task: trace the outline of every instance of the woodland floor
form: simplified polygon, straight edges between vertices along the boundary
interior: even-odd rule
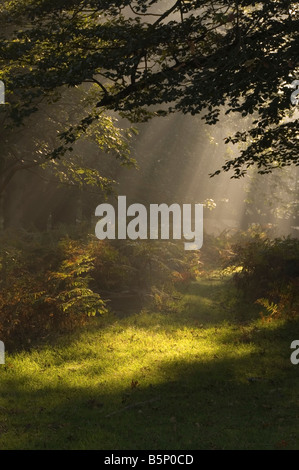
[[[209,276],[192,283],[167,311],[128,311],[126,316],[112,315],[94,320],[88,327],[69,335],[59,337],[50,344],[34,347],[30,350],[6,355],[6,366],[0,366],[0,449],[69,449],[142,450],[243,449],[299,449],[299,367],[290,363],[290,343],[298,337],[299,323],[279,321],[269,323],[260,321],[258,306],[239,300],[225,276]]]

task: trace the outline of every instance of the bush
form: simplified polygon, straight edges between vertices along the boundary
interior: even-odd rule
[[[198,270],[199,257],[198,253],[185,252],[181,243],[163,242],[124,241],[120,242],[100,241],[91,236],[73,232],[71,237],[59,232],[36,234],[23,232],[18,234],[6,234],[1,236],[0,265],[0,337],[7,345],[24,345],[55,332],[61,332],[85,324],[90,317],[108,312],[103,298],[114,292],[120,293],[126,290],[135,293],[139,298],[148,293],[147,299],[151,298],[155,304],[158,298],[159,307],[163,310],[175,290],[175,286],[186,284],[196,277]]]
[[[239,244],[234,247],[235,255],[231,262],[236,266],[241,267],[241,271],[237,272],[234,276],[234,281],[237,287],[244,293],[246,297],[256,301],[265,308],[265,313],[267,318],[275,318],[283,315],[292,317],[298,314],[299,261],[299,240],[290,238],[279,238],[272,240],[268,238],[256,235],[255,239],[242,244]]]
[[[99,294],[90,289],[91,278],[90,274],[94,267],[94,259],[88,245],[80,241],[67,238],[60,240],[44,235],[23,234],[23,236],[2,238],[0,258],[1,281],[0,286],[0,336],[6,345],[13,344],[26,344],[52,331],[62,331],[85,323],[88,317],[107,312],[105,305]]]

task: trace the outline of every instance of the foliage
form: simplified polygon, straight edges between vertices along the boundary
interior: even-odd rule
[[[245,216],[249,223],[260,222],[264,224],[269,223],[279,227],[284,224],[289,224],[290,228],[295,232],[299,223],[299,195],[298,191],[299,185],[299,173],[297,169],[289,168],[283,168],[279,173],[275,172],[266,176],[259,175],[255,172],[251,172],[249,183],[246,190],[247,196],[245,201],[246,205],[246,212]]]
[[[298,124],[290,100],[291,91],[289,87],[298,74],[297,52],[298,48],[298,8],[293,1],[258,2],[247,0],[229,3],[225,0],[216,3],[210,0],[196,1],[174,0],[168,4],[147,0],[136,1],[130,0],[105,1],[83,0],[62,1],[58,0],[3,1],[0,11],[0,23],[8,25],[0,41],[0,60],[1,78],[7,82],[9,107],[8,114],[15,122],[20,122],[37,109],[40,101],[52,96],[59,99],[60,90],[67,86],[75,87],[85,83],[94,83],[98,88],[91,108],[87,109],[79,127],[85,130],[96,121],[104,109],[114,110],[134,121],[145,121],[154,116],[178,111],[194,114],[204,113],[203,119],[209,124],[217,123],[221,111],[226,107],[226,113],[236,112],[243,117],[253,117],[248,131],[239,131],[227,138],[227,142],[244,143],[245,147],[237,158],[230,159],[223,167],[225,171],[232,169],[236,178],[242,176],[250,165],[255,165],[262,174],[275,168],[298,163]],[[66,144],[76,137],[78,127],[64,134]],[[63,144],[56,155],[65,150]]]
[[[14,125],[5,125],[0,131],[1,145],[0,168],[1,172],[0,185],[0,196],[4,192],[13,177],[21,171],[25,170],[37,174],[42,179],[53,184],[79,189],[90,188],[99,189],[105,193],[111,193],[115,181],[105,174],[105,168],[100,164],[102,155],[113,155],[121,165],[130,167],[135,166],[135,162],[130,153],[130,143],[134,129],[122,129],[116,118],[102,114],[98,115],[97,120],[86,129],[80,122],[89,106],[90,94],[92,97],[92,90],[74,89],[64,91],[61,95],[60,99],[40,104],[37,113],[32,116],[19,128]],[[5,110],[0,109],[6,122]]]
[[[91,280],[90,273],[94,267],[94,259],[91,254],[88,246],[77,241],[68,240],[64,240],[58,244],[65,254],[65,258],[61,264],[59,271],[49,273],[49,282],[53,281],[55,286],[54,297],[47,300],[53,302],[57,305],[58,309],[65,313],[70,312],[79,315],[89,315],[93,316],[98,313],[102,314],[106,312],[105,305],[98,294],[89,289],[88,286]]]
[[[272,240],[266,237],[262,237],[257,235],[255,239],[242,245],[240,244],[235,246],[235,255],[231,262],[233,264],[241,267],[242,269],[234,275],[234,281],[238,288],[242,290],[246,296],[256,301],[264,307],[270,319],[282,316],[292,317],[299,314],[298,282],[299,280],[299,240],[290,238],[280,238]]]
[[[232,241],[234,238],[234,234],[231,234],[229,231],[225,230],[217,236],[211,234],[205,233],[204,238],[204,242],[203,246],[201,250],[201,257],[202,269],[203,273],[209,270],[214,270],[222,267],[226,267],[229,261],[234,254],[232,250]]]
[[[132,275],[132,280],[135,286],[139,286],[140,289],[149,289],[153,286],[159,286],[160,288],[172,286],[173,283],[183,282],[187,279],[195,279],[199,261],[199,254],[196,252],[185,252],[182,242],[164,241],[161,242],[148,240],[148,242],[140,241],[127,241],[120,249],[125,255],[130,262],[133,270]]]
[[[63,330],[85,323],[88,316],[105,313],[107,310],[104,303],[99,294],[91,290],[89,286],[91,279],[90,274],[93,268],[93,259],[85,244],[66,238],[60,241],[39,235],[25,234],[21,237],[12,237],[8,240],[2,239],[0,263],[1,272],[0,309],[0,335],[6,344],[25,344],[37,339],[54,331],[57,333]]]
[[[92,241],[93,251],[95,258],[93,277],[96,283],[104,289],[113,291],[128,290],[141,293],[149,292],[153,286],[162,288],[171,289],[173,285],[189,282],[195,279],[198,274],[199,258],[199,254],[195,252],[185,252],[182,243],[151,241],[144,241],[140,240],[136,241],[126,240],[127,241],[104,242]]]
[[[184,252],[182,244],[168,242],[158,243],[132,242],[128,241],[111,243],[107,241],[100,241],[74,230],[69,236],[60,231],[42,234],[22,233],[24,235],[2,234],[0,257],[0,337],[8,344],[25,344],[49,334],[72,328],[85,323],[90,317],[107,313],[106,301],[102,297],[108,298],[115,293],[130,292],[139,298],[147,296],[152,299],[154,305],[158,298],[162,309],[167,310],[167,301],[177,295],[175,288],[194,280],[197,273],[198,255]]]
[[[107,297],[116,295],[120,297],[128,295],[133,299],[138,300],[141,306],[147,305],[150,309],[156,309],[165,313],[177,308],[180,295],[179,291],[195,280],[199,273],[200,261],[200,255],[196,252],[185,252],[182,243],[150,241],[127,241],[107,242],[93,242],[95,261],[93,275],[94,282]]]
[[[291,319],[298,316],[299,310],[298,292],[299,284],[298,279],[289,281],[285,288],[282,289],[279,293],[278,299],[275,304],[275,301],[271,301],[267,298],[261,298],[256,301],[256,303],[262,305],[265,310],[259,313],[263,320],[268,322],[282,317]],[[273,298],[274,294],[272,291],[269,296]],[[277,298],[277,295],[274,296]]]

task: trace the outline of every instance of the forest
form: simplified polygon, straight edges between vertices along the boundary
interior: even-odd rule
[[[296,1],[205,0],[1,0],[0,5],[0,450],[87,450],[110,451],[156,451],[243,450],[299,450],[299,399],[298,394],[299,342],[299,9]]]

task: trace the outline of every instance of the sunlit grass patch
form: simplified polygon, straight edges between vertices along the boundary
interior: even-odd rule
[[[55,343],[7,356],[7,364],[0,368],[1,385],[0,414],[0,449],[33,448],[126,449],[259,448],[274,448],[279,440],[286,440],[288,448],[298,448],[296,429],[298,422],[298,401],[296,393],[297,370],[289,361],[289,348],[297,323],[281,322],[264,323],[257,317],[255,309],[246,308],[246,322],[243,315],[238,321],[238,304],[224,305],[230,286],[220,278],[213,280],[200,280],[192,284],[178,304],[178,308],[166,313],[147,310],[125,318],[109,317],[98,319],[89,327],[68,336],[62,337]]]

